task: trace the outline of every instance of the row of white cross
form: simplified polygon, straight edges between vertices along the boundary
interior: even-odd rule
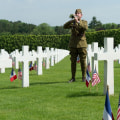
[[[11,68],[12,67],[12,63],[11,65],[12,61],[13,60],[9,59],[9,54],[3,49],[1,49],[0,56],[0,72],[3,73],[5,72],[5,68]]]
[[[97,42],[93,42],[92,45],[88,45],[87,52],[88,52],[87,57],[87,63],[90,62],[91,67],[92,65],[92,70],[94,70],[96,66],[97,73],[98,71],[98,62],[99,60],[103,60],[104,62],[104,94],[106,93],[107,89],[107,84],[109,87],[109,94],[112,95],[114,94],[114,68],[113,70],[114,64],[114,60],[120,60],[120,45],[114,49],[114,38],[104,38],[104,48],[102,48],[99,50]],[[55,50],[52,48],[50,53],[48,46],[44,52],[42,51],[42,47],[37,47],[37,52],[35,55],[35,51],[32,51],[31,56],[29,52],[29,47],[27,46],[23,46],[22,49],[22,54],[20,55],[17,50],[16,50],[14,54],[11,53],[12,58],[14,58],[15,62],[15,66],[18,70],[18,64],[19,62],[23,62],[23,85],[21,86],[26,87],[30,86],[29,85],[29,71],[28,66],[29,68],[29,61],[35,61],[37,58],[38,67],[37,74],[40,75],[42,74],[42,62],[43,58],[46,58],[46,69],[49,69],[49,61],[51,57],[51,66],[55,65],[53,61],[55,60],[55,64],[56,63],[62,59],[69,54],[69,51],[65,50],[61,52],[60,49],[55,49]],[[12,60],[7,58],[8,56],[6,58],[5,51],[3,56],[2,53],[4,51],[1,51],[0,60],[0,68],[2,68],[12,67],[12,64],[8,64],[13,62],[12,61]],[[3,68],[3,73],[5,71]]]
[[[102,49],[100,50],[99,51],[98,44],[97,42],[93,42],[91,47],[91,45],[88,45],[87,51],[88,51],[87,59],[87,63],[90,62],[92,70],[92,72],[95,68],[95,66],[98,73],[98,61],[103,60],[104,62],[104,91],[103,89],[105,95],[107,90],[107,84],[109,87],[109,93],[110,95],[114,95],[114,68],[113,70],[114,66],[114,60],[120,60],[120,45],[114,49],[114,38],[110,37],[112,38],[104,38],[104,48],[100,48]]]
[[[12,66],[12,59],[15,61],[15,68],[18,69],[19,63],[20,62],[24,63],[22,64],[22,70],[23,75],[22,78],[22,87],[29,87],[29,61],[37,61],[37,73],[38,75],[42,75],[42,64],[43,58],[46,59],[46,69],[49,69],[50,67],[50,59],[51,61],[51,66],[54,66],[54,62],[57,63],[62,60],[62,59],[68,55],[69,55],[69,51],[67,50],[59,49],[55,49],[55,51],[52,47],[50,51],[48,46],[47,48],[46,46],[46,48],[44,52],[42,51],[42,47],[40,46],[37,47],[37,52],[33,51],[30,54],[29,50],[29,46],[22,46],[22,52],[19,53],[18,50],[16,50],[10,54],[11,59],[9,59],[9,54],[5,53],[7,52],[2,49],[1,51],[0,58],[0,63],[1,73],[5,72],[5,68],[11,68]]]

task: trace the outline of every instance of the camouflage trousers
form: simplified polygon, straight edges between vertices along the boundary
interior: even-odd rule
[[[70,57],[71,61],[71,68],[72,78],[75,78],[76,70],[76,63],[77,57],[79,54],[80,60],[81,69],[82,73],[82,77],[86,77],[86,58],[87,52],[86,48],[70,48],[70,52],[71,58]]]

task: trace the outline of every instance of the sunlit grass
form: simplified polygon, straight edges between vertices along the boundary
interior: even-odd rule
[[[10,75],[11,69],[6,69],[6,73],[0,74],[0,120],[101,120],[103,115],[104,106],[105,100],[105,95],[103,95],[104,67],[104,62],[99,62],[99,74],[101,81],[97,86],[93,87],[91,85],[90,89],[86,87],[85,82],[82,82],[80,65],[78,63],[77,65],[76,82],[72,83],[68,83],[68,81],[71,77],[70,62],[69,56],[65,58],[65,59],[58,63],[54,66],[47,70],[43,67],[43,75],[38,76],[36,72],[37,71],[31,71],[29,76],[30,80],[30,87],[26,88],[22,88],[22,81],[18,80],[13,81],[15,82],[10,82],[9,77],[10,79]],[[120,65],[116,61],[114,67],[115,92],[114,96],[110,96],[110,101],[113,114],[116,119],[118,105],[118,101],[120,89]],[[17,74],[17,70],[15,70],[16,72]]]

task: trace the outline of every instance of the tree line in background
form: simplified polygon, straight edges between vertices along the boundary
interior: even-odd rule
[[[64,27],[62,26],[53,26],[55,27],[48,25],[50,24],[44,23],[43,23],[37,26],[37,25],[25,23],[20,21],[12,22],[13,21],[3,20],[1,18],[0,23],[0,35],[10,35],[19,34],[23,34],[30,35],[28,34],[35,35],[57,35],[70,34],[70,30],[62,28]],[[89,24],[88,22],[88,28],[87,32],[91,32],[103,30],[114,29],[120,29],[120,24],[110,23],[104,24],[103,25],[101,21],[98,21],[96,17],[93,17],[91,21],[90,22]]]
[[[102,24],[102,22],[97,20],[96,17],[93,17],[91,21],[88,25],[88,29],[89,27],[88,31],[98,31],[103,30],[116,29],[120,29],[120,24],[110,23]]]

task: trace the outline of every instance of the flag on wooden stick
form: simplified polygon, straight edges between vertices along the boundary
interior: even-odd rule
[[[100,82],[100,79],[98,74],[96,70],[96,66],[92,76],[92,86],[94,86]]]
[[[17,80],[17,76],[13,68],[12,69],[10,77],[10,81],[13,82],[16,78]]]
[[[33,68],[33,69],[37,71],[37,66],[36,61]]]
[[[80,63],[80,58],[78,54],[77,59],[77,63]]]
[[[32,71],[34,69],[32,65],[32,61],[31,60],[29,67],[29,71]]]
[[[91,72],[91,68],[90,61],[87,66],[88,71]]]
[[[12,62],[12,66],[15,66],[15,62],[13,60]]]
[[[120,120],[120,93],[119,96],[119,100],[118,107],[117,116],[117,120]]]
[[[104,107],[103,116],[102,120],[114,120],[113,114],[111,108],[109,98],[108,90],[107,89],[106,95],[105,106]]]
[[[20,68],[18,70],[18,79],[21,80],[22,80],[22,72]]]
[[[86,75],[86,85],[88,88],[89,84],[90,80],[91,80],[88,69],[87,68]]]

